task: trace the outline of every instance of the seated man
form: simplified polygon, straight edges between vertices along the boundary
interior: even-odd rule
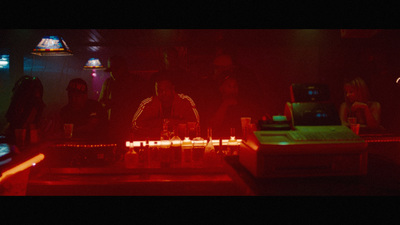
[[[73,138],[85,139],[90,140],[102,140],[106,137],[107,131],[107,116],[106,112],[99,102],[94,100],[88,99],[87,89],[87,85],[85,81],[79,78],[77,78],[70,81],[66,90],[68,91],[68,104],[61,109],[60,113],[61,127],[64,124],[74,124],[73,129]]]
[[[194,122],[199,123],[199,116],[194,101],[189,96],[182,94],[177,94],[175,91],[174,86],[171,80],[171,75],[166,72],[160,72],[154,75],[155,85],[155,95],[151,97],[144,99],[139,106],[132,120],[132,130],[134,139],[141,138],[152,138],[159,139],[163,126],[163,121],[168,121],[171,130],[176,128],[178,124],[185,124],[188,122]]]

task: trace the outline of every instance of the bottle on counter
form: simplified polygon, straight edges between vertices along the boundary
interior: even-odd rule
[[[204,164],[204,160],[205,144],[205,140],[201,137],[197,137],[193,139],[193,140],[192,159],[194,168],[195,167],[202,167]]]
[[[170,140],[170,133],[168,129],[169,124],[169,120],[165,119],[163,119],[163,126],[160,136],[160,140]]]
[[[204,164],[209,167],[216,166],[218,163],[218,156],[215,149],[212,138],[212,128],[208,128],[207,131],[207,140],[208,140],[207,144],[205,148],[204,155]]]
[[[171,149],[173,157],[172,156],[173,162],[174,167],[181,167],[182,165],[182,151],[181,144],[182,140],[181,139],[175,131],[174,134],[170,141],[171,141]]]
[[[140,142],[140,145],[137,151],[138,157],[138,167],[143,168],[149,167],[148,166],[148,159],[147,150],[143,143],[144,142]]]
[[[170,167],[172,162],[172,157],[171,146],[170,137],[171,133],[170,133],[168,128],[169,122],[169,120],[165,119],[163,121],[163,129],[160,136],[159,151],[160,163],[160,167],[166,168],[164,167]]]
[[[171,144],[170,140],[161,140],[160,143],[159,147],[160,159],[160,167],[165,168],[167,168],[171,166],[172,162],[172,153]]]
[[[235,128],[231,128],[230,131],[230,139],[228,140],[227,147],[227,155],[230,156],[234,155],[238,155],[238,151],[239,145],[238,147],[238,142],[235,135]]]
[[[145,154],[147,165],[146,164],[147,168],[149,168],[151,167],[151,150],[149,142],[149,141],[148,137],[145,142]]]
[[[191,167],[192,165],[192,151],[193,147],[192,142],[189,137],[185,137],[181,144],[182,152],[182,167]]]
[[[124,160],[125,168],[134,168],[138,167],[138,159],[139,159],[138,155],[134,150],[133,148],[130,148],[125,154]]]
[[[161,157],[160,150],[159,141],[154,141],[149,143],[150,161],[149,159],[150,168],[160,168]]]
[[[205,145],[205,140],[201,137],[200,126],[198,125],[196,125],[195,133],[195,137],[193,140],[193,141],[192,159],[194,167],[202,167],[204,163],[204,154],[206,143]]]

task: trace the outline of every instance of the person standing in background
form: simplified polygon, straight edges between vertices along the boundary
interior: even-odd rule
[[[122,146],[129,138],[130,127],[132,116],[142,100],[150,93],[147,88],[148,86],[143,80],[136,76],[129,73],[127,62],[124,57],[115,55],[110,57],[108,60],[108,68],[104,71],[110,72],[110,76],[103,84],[101,92],[98,100],[107,111],[109,123],[109,137],[111,141],[113,141]]]
[[[214,127],[213,134],[218,135],[220,129],[228,130],[220,134],[224,136],[229,135],[229,129],[235,127],[235,124],[240,123],[240,117],[234,120],[234,124],[229,125],[228,121],[239,115],[252,117],[253,121],[257,121],[264,114],[263,103],[264,97],[263,90],[257,81],[256,76],[252,73],[235,64],[232,58],[229,54],[219,54],[214,59],[212,65],[213,72],[206,77],[199,80],[196,95],[193,96],[196,102],[200,114],[202,118],[201,124],[202,130],[202,135],[205,136],[206,127]],[[239,107],[249,107],[250,113],[245,113],[245,109]],[[220,126],[222,122],[228,127]],[[217,118],[224,118],[224,122]],[[241,129],[237,130],[239,136]],[[232,109],[236,113],[230,113]]]

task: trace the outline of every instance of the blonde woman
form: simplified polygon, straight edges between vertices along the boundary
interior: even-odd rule
[[[381,106],[379,102],[371,101],[369,99],[369,93],[368,88],[364,80],[358,77],[344,84],[344,89],[345,101],[341,104],[339,112],[342,123],[342,125],[349,126],[348,119],[350,117],[357,117],[357,123],[359,123],[361,128],[368,128],[373,129],[380,128],[381,112]]]

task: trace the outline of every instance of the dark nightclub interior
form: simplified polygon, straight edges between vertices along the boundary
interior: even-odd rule
[[[400,83],[400,30],[392,29],[1,29],[0,34],[0,173],[0,195],[140,195],[195,195],[232,196],[255,195],[259,196],[316,195],[330,196],[357,195],[400,195],[399,113]],[[97,119],[104,114],[105,127],[96,127],[95,137],[78,137],[78,125],[62,113],[69,109],[73,88],[83,87],[92,108],[101,107],[94,113]],[[12,122],[22,101],[15,103],[18,83],[31,79],[40,81],[42,89],[40,116],[35,126],[19,127]],[[344,115],[348,92],[346,84],[360,77],[369,90],[369,100],[360,103],[369,114],[358,120],[356,131]],[[119,96],[120,101],[109,107],[120,107],[111,121],[106,103],[101,101],[106,94],[105,86],[108,81],[115,85],[113,101]],[[239,96],[234,108],[224,108],[224,116],[230,119],[226,121],[218,114],[225,103],[222,92],[231,90],[229,84],[236,85]],[[174,87],[174,97],[171,114],[165,116],[163,96],[167,91],[169,82]],[[149,129],[151,122],[144,120],[160,106],[162,121],[155,131]],[[296,135],[322,133],[328,130],[333,138],[303,140]],[[47,43],[62,44],[58,50],[36,49]],[[310,95],[315,94],[317,99],[299,100],[303,88]],[[115,83],[115,75],[122,66],[125,81]],[[369,122],[373,110],[379,110],[378,125]],[[66,124],[75,124],[71,137],[65,137]],[[25,142],[21,143],[16,132],[24,128]],[[89,65],[90,58],[99,61],[102,67],[98,68]],[[306,118],[316,107],[320,110],[314,117]],[[185,141],[190,141],[191,149],[186,156]],[[53,54],[61,48],[69,51],[63,55]],[[251,124],[242,124],[244,117],[251,117]],[[174,147],[174,137],[179,138],[178,147]],[[181,112],[178,122],[171,117]]]

